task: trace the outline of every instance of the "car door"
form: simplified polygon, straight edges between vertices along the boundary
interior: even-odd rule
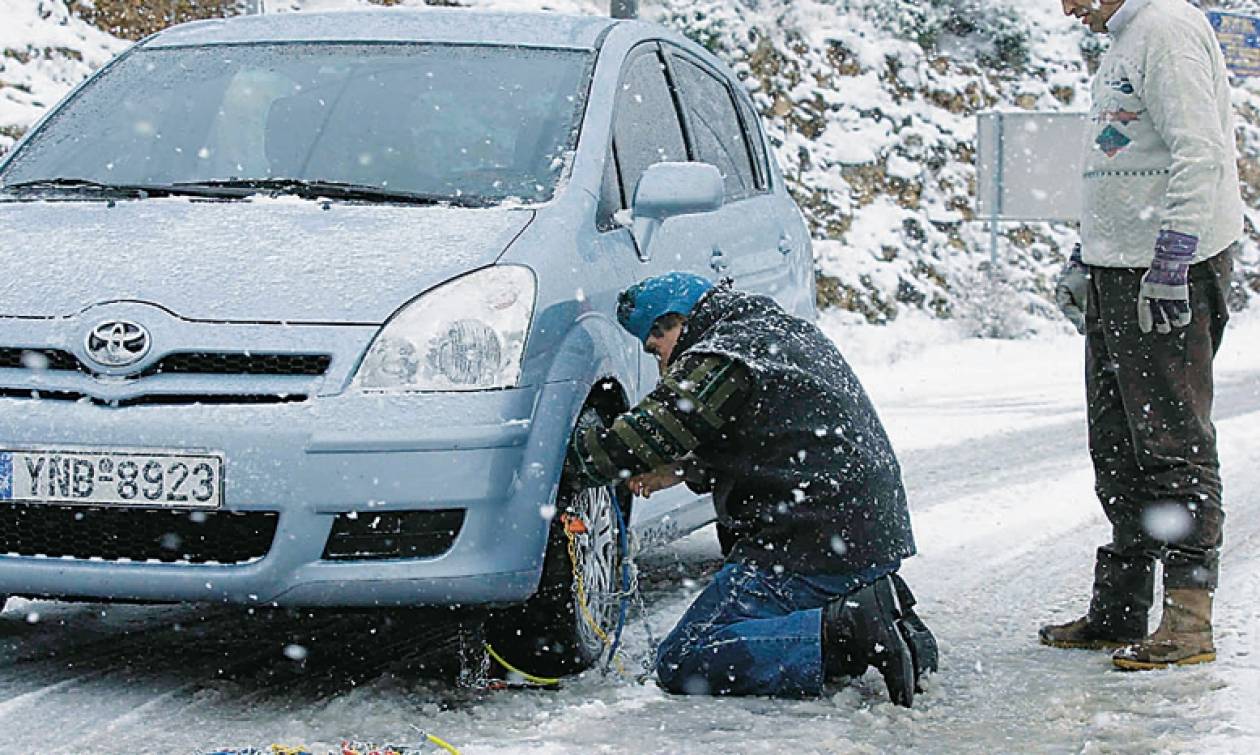
[[[772,166],[769,143],[756,110],[746,91],[736,85],[734,92],[736,105],[743,124],[745,135],[752,150],[754,172],[762,202],[774,218],[775,227],[779,229],[776,249],[787,263],[783,271],[787,281],[776,282],[776,286],[786,286],[771,293],[788,311],[813,322],[817,316],[814,260],[809,229],[804,216]]]
[[[802,246],[783,211],[782,201],[770,191],[765,158],[757,159],[752,138],[737,104],[737,95],[729,80],[715,68],[675,46],[667,45],[669,71],[676,87],[693,160],[714,164],[723,176],[726,191],[723,209],[695,218],[695,232],[704,234],[709,251],[711,274],[732,278],[740,289],[771,295],[791,310],[794,306],[793,256]]]
[[[623,67],[614,114],[612,138],[597,223],[603,232],[601,240],[623,264],[631,282],[673,271],[686,271],[713,277],[713,271],[709,268],[711,245],[705,242],[712,231],[698,224],[696,215],[667,220],[649,250],[639,250],[631,233],[615,219],[617,213],[630,207],[640,178],[647,168],[657,163],[686,161],[689,154],[680,117],[658,44],[649,43],[634,49]],[[657,383],[658,367],[654,357],[642,354],[637,396],[645,395]]]
[[[688,160],[688,152],[680,117],[658,44],[654,42],[638,46],[628,56],[621,73],[596,222],[602,254],[615,258],[628,283],[676,270],[713,276],[708,266],[710,249],[705,231],[694,237],[695,216],[672,219],[664,224],[650,250],[639,250],[630,231],[617,221],[617,214],[629,208],[640,177],[647,168],[659,162]],[[712,506],[682,485],[654,494],[650,499],[636,498],[631,523],[645,541],[660,542],[691,530],[713,518]],[[640,372],[633,400],[637,401],[655,386],[659,377],[657,359],[640,351]]]

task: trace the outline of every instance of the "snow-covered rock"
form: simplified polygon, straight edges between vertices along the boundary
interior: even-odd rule
[[[45,111],[91,72],[126,47],[127,43],[103,32],[74,15],[64,0],[0,0],[0,154],[7,150]]]

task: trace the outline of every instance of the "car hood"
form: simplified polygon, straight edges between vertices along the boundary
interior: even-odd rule
[[[242,201],[199,201],[175,198],[106,202],[71,201],[1,202],[0,211],[0,316],[45,317],[73,315],[93,305],[113,301],[140,301],[158,305],[182,317],[197,320],[265,322],[380,323],[423,290],[470,270],[493,263],[532,220],[535,212],[524,209],[481,209],[328,203],[283,197]]]

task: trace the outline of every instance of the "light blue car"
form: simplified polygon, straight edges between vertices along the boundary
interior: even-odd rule
[[[634,281],[684,269],[771,295],[792,313],[814,318],[813,266],[808,231],[783,182],[752,104],[732,73],[702,48],[656,25],[606,18],[425,9],[250,17],[179,25],[134,45],[64,99],[0,165],[0,594],[114,601],[205,601],[284,606],[512,606],[492,628],[503,646],[527,646],[564,672],[591,662],[603,644],[587,615],[606,629],[616,620],[623,516],[641,545],[669,541],[713,520],[712,502],[681,487],[633,502],[619,488],[573,491],[562,482],[565,448],[580,418],[606,421],[654,386],[658,365],[615,321],[616,294]]]

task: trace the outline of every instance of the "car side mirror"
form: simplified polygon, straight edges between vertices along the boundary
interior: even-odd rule
[[[724,181],[718,169],[711,164],[692,162],[662,162],[650,166],[639,179],[633,201],[632,231],[641,260],[648,261],[651,257],[650,247],[653,237],[665,220],[675,216],[711,212],[722,208],[725,190]]]

